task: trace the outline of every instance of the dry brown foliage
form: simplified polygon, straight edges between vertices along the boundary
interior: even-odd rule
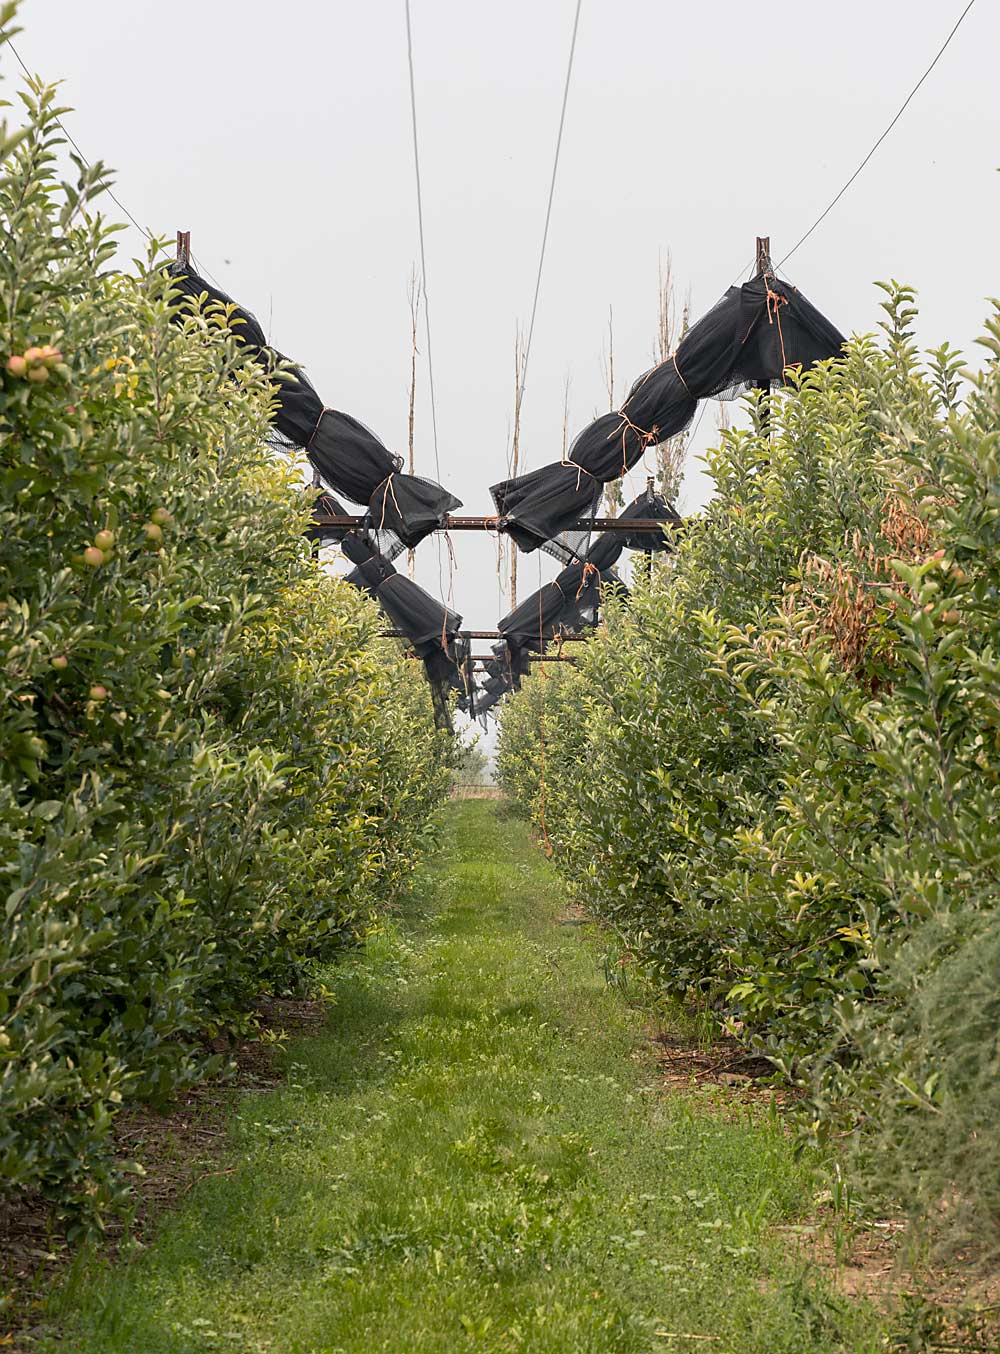
[[[846,556],[834,562],[809,554],[803,560],[804,585],[788,594],[783,608],[788,615],[803,606],[812,613],[815,622],[807,627],[804,638],[807,647],[812,636],[822,636],[831,640],[843,669],[874,695],[891,688],[883,669],[893,667],[893,647],[885,626],[886,609],[891,613],[896,604],[885,590],[903,597],[907,588],[896,572],[892,561],[923,562],[932,552],[934,541],[926,521],[915,511],[911,501],[899,491],[890,491],[883,502],[878,532],[886,546],[881,551],[863,541],[857,529],[845,539]],[[883,672],[874,671],[876,657]]]

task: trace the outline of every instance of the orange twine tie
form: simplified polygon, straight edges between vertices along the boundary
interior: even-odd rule
[[[620,434],[622,443],[622,477],[628,473],[627,452],[627,430],[632,430],[640,441],[644,455],[645,448],[651,445],[655,445],[658,437],[658,428],[654,425],[653,429],[649,431],[643,429],[634,424],[625,411],[627,407],[628,401],[617,412],[622,422],[609,437],[609,441]]]
[[[677,361],[676,349],[672,356],[672,360],[675,371],[683,386],[686,392],[691,399],[695,399],[685,379],[680,371]]]
[[[599,570],[590,562],[584,562],[581,583],[576,595],[575,600],[579,600],[587,586],[588,578],[591,574],[599,576]]]
[[[379,527],[379,531],[383,530],[384,526],[386,509],[386,499],[387,493],[391,494],[397,513],[402,522],[403,515],[397,501],[392,484],[392,480],[396,472],[391,472],[379,487],[383,487],[383,492],[382,513]]]
[[[305,449],[308,454],[312,447],[314,441],[319,429],[322,419],[327,412],[333,412],[332,407],[324,406],[322,409],[312,433],[311,433]]]
[[[766,295],[766,302],[769,325],[777,324],[782,361],[782,378],[788,367],[782,331],[780,313],[781,307],[788,304],[788,298],[772,290],[770,286],[766,284],[767,288]]]

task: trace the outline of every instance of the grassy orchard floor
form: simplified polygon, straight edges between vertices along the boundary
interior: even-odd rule
[[[680,1094],[662,1095],[642,1037],[643,1016],[604,983],[593,937],[567,919],[556,877],[523,828],[492,801],[467,801],[449,808],[444,844],[403,917],[334,979],[339,999],[326,1032],[301,1039],[287,1051],[287,1086],[243,1099],[232,1127],[228,1175],[202,1180],[158,1230],[152,1245],[109,1273],[91,1270],[70,1281],[51,1303],[60,1336],[41,1347],[77,1351],[277,1351],[499,1351],[552,1352],[711,1349],[770,1353],[881,1349],[872,1312],[818,1289],[769,1241],[771,1224],[808,1211],[811,1185],[777,1124],[759,1113],[734,1124]]]

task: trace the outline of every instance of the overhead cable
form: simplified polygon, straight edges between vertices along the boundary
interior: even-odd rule
[[[111,188],[109,179],[102,175],[99,182],[105,192],[136,229],[152,244],[160,251],[167,252],[165,247],[137,220]],[[56,123],[85,166],[92,170],[94,166],[84,153],[61,119],[56,117]],[[35,86],[39,83],[18,52],[11,39],[7,38],[6,43],[28,79]],[[190,256],[199,272],[219,286],[217,281],[208,269],[204,267],[192,252]]]
[[[433,441],[437,478],[441,479],[432,353],[424,226],[415,88],[410,0],[405,0],[406,29],[413,147],[416,185],[421,273],[424,301],[424,310]]]
[[[521,398],[525,390],[528,363],[538,304],[548,234],[553,203],[574,58],[582,1],[577,0],[575,12],[554,158],[537,273],[531,315],[525,348],[521,378]]]
[[[809,228],[775,266],[779,267],[786,262],[815,230],[838,203],[864,169],[884,141],[899,121],[906,109],[941,58],[976,1],[969,0],[931,62],[911,90],[889,123],[858,166],[831,201]]]

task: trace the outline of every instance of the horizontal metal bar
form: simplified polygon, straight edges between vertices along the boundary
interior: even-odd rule
[[[458,635],[466,639],[499,639],[503,637],[503,633],[498,630],[472,630],[467,629],[457,631]],[[404,632],[397,629],[380,631],[381,637],[403,639],[407,638]],[[582,641],[589,638],[589,634],[570,634],[562,636],[563,642]]]
[[[581,519],[566,526],[563,531],[661,532],[665,528],[676,528],[681,524],[665,522],[655,519],[628,519],[600,517],[591,519]],[[441,529],[445,531],[479,530],[503,533],[507,530],[507,519],[494,516],[447,517]],[[312,525],[321,528],[338,528],[351,529],[364,527],[368,519],[363,515],[317,515],[312,520]]]
[[[534,663],[564,662],[573,663],[578,662],[577,655],[553,655],[527,654],[527,661]],[[495,655],[489,654],[487,655],[471,655],[469,661],[476,663],[487,663],[495,661]]]

